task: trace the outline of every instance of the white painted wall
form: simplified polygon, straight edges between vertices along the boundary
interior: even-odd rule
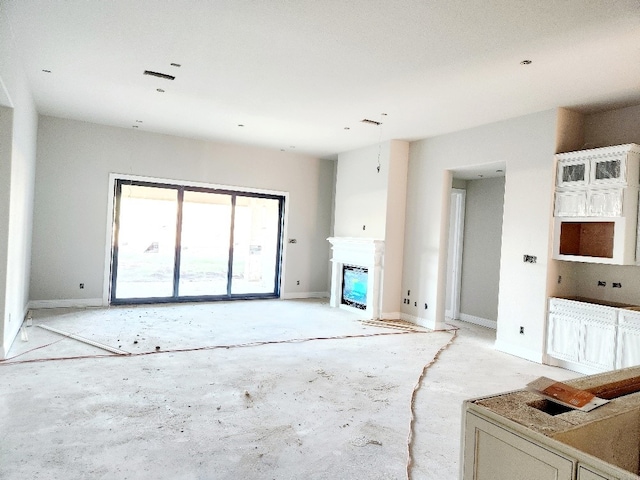
[[[26,77],[17,57],[5,11],[6,5],[0,1],[0,106],[0,171],[0,341],[0,356],[5,357],[22,324],[28,302],[31,253],[33,203],[36,149],[37,115],[32,97],[26,82]]]
[[[497,321],[502,231],[502,225],[505,183],[504,177],[467,181],[461,287],[460,313],[492,321]]]
[[[36,181],[31,300],[40,301],[78,300],[85,303],[98,302],[102,295],[105,260],[109,173],[118,173],[231,186],[289,192],[287,237],[298,239],[296,244],[286,244],[282,297],[307,296],[311,294],[328,292],[328,272],[329,246],[326,240],[330,232],[332,192],[334,177],[332,161],[272,150],[202,141],[42,116],[38,133],[38,159]],[[85,283],[85,290],[78,289],[79,283]]]
[[[640,105],[625,108],[612,110],[586,115],[584,125],[584,136],[585,146],[582,148],[593,148],[630,143],[635,143],[640,144]]]
[[[352,237],[384,239],[386,227],[387,195],[388,190],[390,157],[390,143],[383,144],[343,153],[338,156],[335,195],[335,210],[334,237]],[[380,158],[381,170],[377,173],[378,158]]]
[[[553,171],[556,125],[556,111],[552,110],[415,142],[410,145],[403,286],[403,290],[410,290],[417,301],[418,307],[403,305],[403,312],[409,316],[421,318],[425,324],[436,324],[444,320],[436,317],[436,310],[444,311],[447,275],[439,275],[446,267],[447,235],[442,235],[442,225],[448,225],[448,211],[442,208],[449,196],[444,190],[451,188],[451,174],[447,170],[506,161],[506,175],[499,292],[498,323],[496,347],[501,350],[540,362],[543,354],[545,321],[547,269],[549,246]],[[538,256],[538,263],[533,265],[522,263],[523,253]],[[518,333],[519,326],[525,326],[525,336]],[[423,309],[425,301],[429,305],[427,310]]]

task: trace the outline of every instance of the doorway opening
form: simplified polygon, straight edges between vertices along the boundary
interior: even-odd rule
[[[449,216],[449,236],[448,241],[445,316],[495,329],[497,325],[500,270],[505,181],[505,163],[496,163],[453,171]]]
[[[110,304],[152,303],[250,298],[279,298],[282,248],[284,196],[260,193],[122,179],[115,179],[113,233],[111,257]]]

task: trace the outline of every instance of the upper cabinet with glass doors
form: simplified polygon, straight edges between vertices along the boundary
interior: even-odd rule
[[[554,211],[555,220],[554,237],[554,259],[617,264],[634,264],[636,257],[636,231],[638,215],[638,188],[640,181],[640,145],[628,144],[558,154]]]
[[[625,212],[625,200],[629,193],[626,188],[638,188],[640,172],[639,168],[640,146],[635,144],[624,145],[557,154],[556,193],[554,215],[562,217],[616,217],[638,212]]]

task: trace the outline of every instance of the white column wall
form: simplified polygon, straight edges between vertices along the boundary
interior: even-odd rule
[[[34,183],[36,156],[37,112],[27,84],[25,74],[18,57],[7,18],[5,2],[0,2],[0,107],[2,111],[0,115],[0,203],[0,316],[0,356],[4,357],[15,338],[23,321],[28,301],[29,287]]]
[[[446,287],[446,275],[440,273],[446,266],[446,236],[441,235],[442,225],[448,224],[448,210],[442,212],[446,190],[451,188],[451,177],[446,174],[447,170],[506,161],[506,177],[499,292],[497,348],[538,362],[542,361],[544,344],[547,268],[550,236],[553,169],[557,111],[552,110],[415,142],[410,146],[404,262],[403,291],[411,291],[410,305],[403,305],[403,314],[410,318],[415,318],[427,325],[437,325],[444,320],[435,313],[444,313],[444,307]],[[536,264],[523,264],[523,254],[535,255],[539,259]],[[525,335],[519,335],[519,326],[525,326]]]

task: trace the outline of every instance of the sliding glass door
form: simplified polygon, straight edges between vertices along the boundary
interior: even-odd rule
[[[282,224],[284,198],[279,196],[122,180],[116,180],[111,282],[111,303],[116,304],[268,297],[279,297]]]

